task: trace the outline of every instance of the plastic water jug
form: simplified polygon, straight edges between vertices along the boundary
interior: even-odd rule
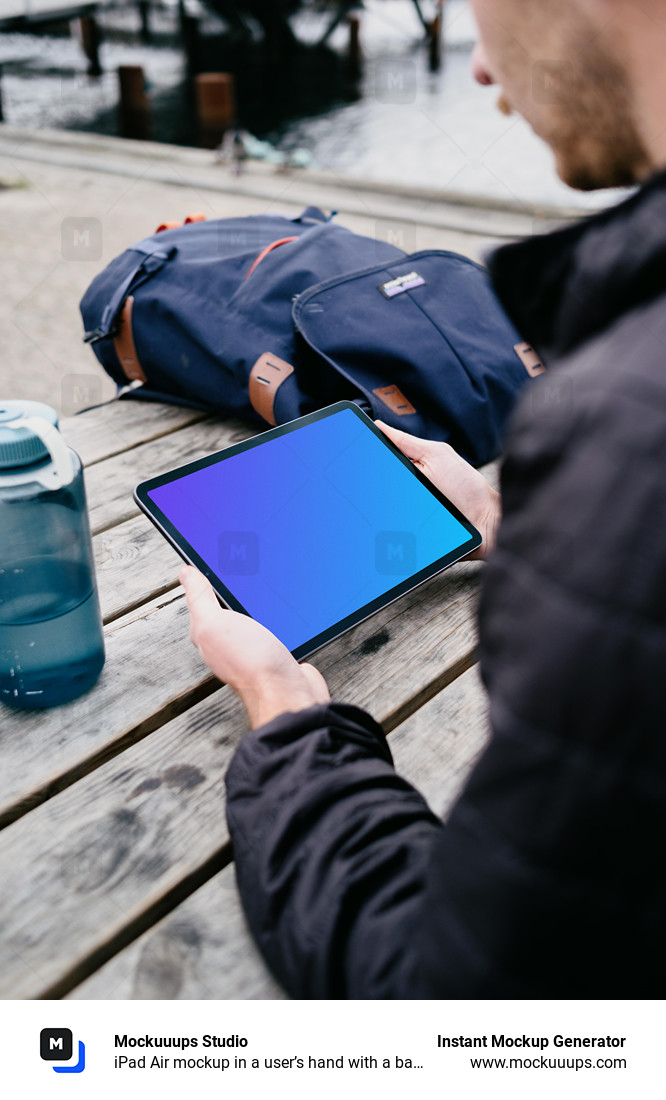
[[[64,703],[86,691],[97,680],[104,663],[104,647],[81,462],[76,452],[69,448],[59,432],[56,412],[46,405],[28,401],[0,401],[0,701],[14,707],[46,707]]]

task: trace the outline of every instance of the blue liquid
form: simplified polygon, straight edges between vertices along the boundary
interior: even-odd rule
[[[55,563],[46,559],[30,559],[24,566],[0,570],[0,701],[15,707],[49,707],[67,702],[83,693],[97,680],[104,663],[104,651],[99,606],[96,591],[92,588],[89,570],[77,563]]]

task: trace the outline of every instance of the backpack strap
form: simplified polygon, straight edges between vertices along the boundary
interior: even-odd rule
[[[292,219],[296,223],[314,222],[315,223],[327,223],[335,216],[336,212],[332,212],[328,217],[320,208],[313,206],[308,206],[299,216]]]
[[[113,338],[114,347],[121,369],[128,381],[137,381],[146,382],[147,379],[139,361],[133,337],[132,324],[132,316],[134,300],[133,296],[127,296],[118,317],[116,332]]]
[[[104,309],[97,328],[84,332],[84,343],[94,343],[112,334],[119,314],[132,284],[151,276],[176,255],[176,247],[165,248],[160,244],[149,239],[134,246],[130,251],[137,254],[136,262],[124,279],[114,292],[110,300]]]
[[[249,377],[248,389],[250,402],[254,410],[266,421],[275,426],[276,422],[274,411],[274,404],[277,391],[282,384],[294,371],[294,367],[285,361],[269,353],[263,353],[255,363],[251,370]]]

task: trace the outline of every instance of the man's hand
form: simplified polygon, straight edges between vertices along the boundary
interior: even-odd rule
[[[285,711],[297,711],[319,703],[329,702],[330,696],[324,678],[312,665],[297,663],[289,651],[268,629],[244,614],[222,608],[208,580],[195,568],[187,566],[180,571],[179,578],[184,587],[191,618],[190,638],[205,662],[216,676],[231,687],[244,703],[251,729],[263,724]]]
[[[374,422],[406,457],[410,459],[480,532],[483,540],[481,546],[468,556],[469,560],[485,559],[493,549],[501,515],[501,498],[480,473],[469,464],[447,443],[425,440],[389,426],[380,420]]]

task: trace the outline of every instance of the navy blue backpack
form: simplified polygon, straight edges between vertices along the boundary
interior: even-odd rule
[[[450,442],[468,461],[480,466],[500,453],[504,423],[529,375],[540,371],[538,359],[513,328],[494,295],[484,268],[452,252],[430,250],[408,255],[392,245],[356,234],[332,222],[319,210],[310,207],[297,219],[268,215],[207,221],[201,220],[161,231],[128,249],[96,277],[80,302],[86,337],[105,370],[130,396],[200,407],[266,424],[280,424],[340,399],[354,400],[370,415],[418,436]]]

